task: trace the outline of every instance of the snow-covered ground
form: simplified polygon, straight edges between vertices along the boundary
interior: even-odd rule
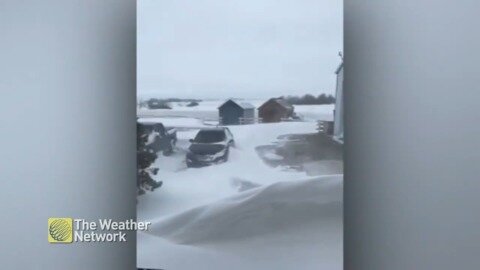
[[[294,105],[294,110],[303,120],[307,121],[328,120],[333,121],[333,114],[334,106],[333,104],[331,105]]]
[[[235,137],[236,147],[231,149],[229,162],[202,168],[187,168],[185,162],[185,152],[189,145],[188,140],[194,137],[199,128],[209,125],[208,119],[215,118],[219,102],[209,101],[196,107],[174,106],[172,110],[155,110],[155,118],[148,118],[143,121],[159,121],[167,126],[178,127],[178,148],[172,156],[160,156],[153,165],[160,169],[156,179],[163,181],[163,186],[154,192],[141,196],[138,202],[138,220],[153,222],[151,231],[138,233],[137,246],[138,267],[181,270],[186,269],[204,270],[240,269],[342,269],[342,175],[330,175],[332,170],[325,168],[323,177],[321,171],[310,177],[305,172],[270,166],[263,162],[255,150],[257,146],[275,143],[279,135],[316,133],[316,120],[331,117],[332,110],[331,106],[296,107],[299,113],[305,113],[304,122],[290,122],[234,126],[229,127]]]

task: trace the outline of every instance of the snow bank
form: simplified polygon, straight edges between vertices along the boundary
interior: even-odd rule
[[[267,186],[251,189],[233,196],[174,215],[154,223],[148,233],[138,232],[137,264],[141,267],[161,267],[167,269],[243,270],[248,269],[303,270],[318,269],[339,270],[343,268],[342,249],[342,176],[325,176],[314,179],[275,183]]]
[[[324,177],[319,179],[290,182],[281,182],[253,189],[211,204],[195,208],[153,224],[149,233],[182,244],[198,244],[222,242],[261,236],[265,234],[284,233],[310,222],[315,221],[329,222],[333,219],[339,220],[342,207],[342,181],[337,177]]]

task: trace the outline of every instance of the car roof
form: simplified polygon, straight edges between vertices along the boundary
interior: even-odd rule
[[[226,127],[209,127],[205,128],[201,128],[198,132],[205,131],[213,131],[224,132],[229,129]]]
[[[224,131],[228,128],[222,127],[214,127],[210,128],[202,128],[198,131]]]

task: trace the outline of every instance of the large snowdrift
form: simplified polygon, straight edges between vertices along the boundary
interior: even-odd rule
[[[319,179],[289,182],[279,182],[268,186],[255,188],[211,204],[195,208],[180,214],[152,224],[150,233],[181,244],[199,244],[220,242],[255,237],[266,234],[279,232],[284,233],[297,227],[313,221],[319,221],[330,224],[333,220],[338,221],[342,206],[342,181],[337,177],[324,177]]]
[[[342,269],[342,175],[326,176],[308,180],[281,182],[248,190],[222,200],[198,207],[153,223],[151,229],[147,234],[139,232],[139,249],[138,258],[140,266],[145,267],[162,265],[166,269],[299,269]]]

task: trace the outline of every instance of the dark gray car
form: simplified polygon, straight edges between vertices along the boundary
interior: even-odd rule
[[[235,144],[233,136],[229,129],[225,127],[221,127],[217,128],[209,128],[201,129],[194,138],[190,140],[191,144],[186,155],[186,163],[188,167],[199,167],[227,161],[229,156],[230,148],[234,146]]]
[[[177,132],[175,128],[167,128],[161,123],[157,123],[141,122],[140,124],[139,122],[141,135],[148,141],[147,144],[151,146],[156,152],[162,152],[166,156],[171,155],[174,151],[177,140]]]

